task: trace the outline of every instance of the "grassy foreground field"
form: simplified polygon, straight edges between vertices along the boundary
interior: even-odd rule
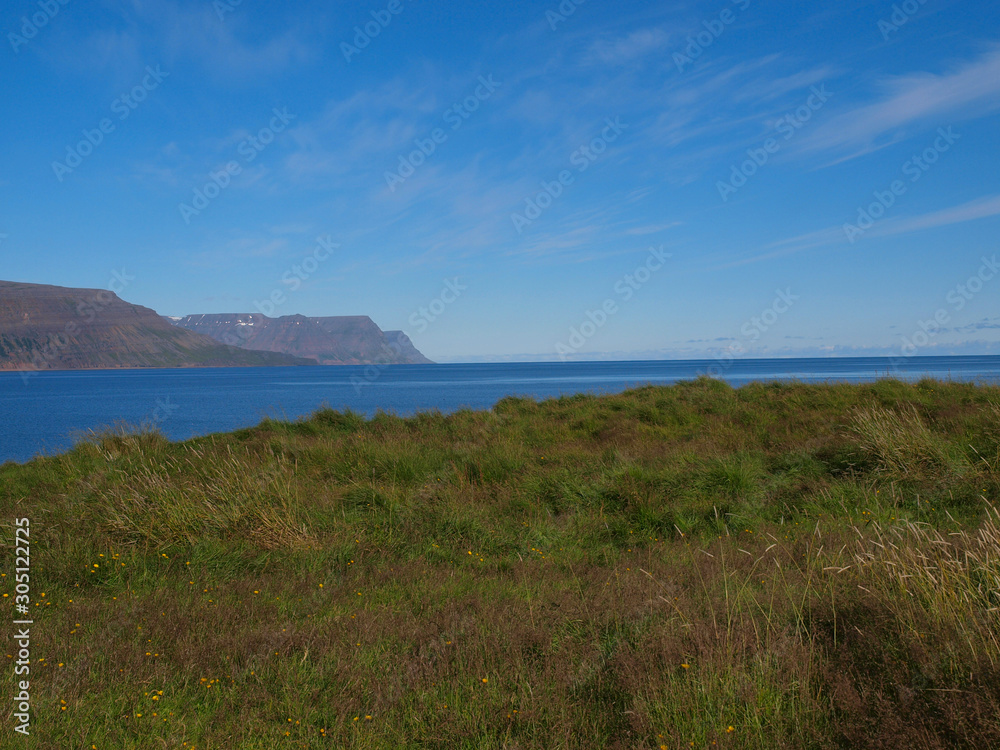
[[[508,397],[490,411],[365,418],[325,409],[296,424],[267,421],[254,428],[173,445],[154,433],[106,435],[81,444],[67,455],[0,467],[5,604],[14,597],[14,518],[31,519],[32,736],[15,735],[10,699],[3,704],[3,747],[128,749],[177,748],[997,748],[1000,740],[1000,389],[956,383],[883,381],[861,386],[756,384],[737,389],[706,379],[603,397],[579,396],[542,402]],[[8,691],[13,683],[13,607],[3,607]]]

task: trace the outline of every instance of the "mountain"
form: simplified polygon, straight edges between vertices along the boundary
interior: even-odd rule
[[[406,333],[400,330],[393,330],[383,332],[390,348],[407,358],[411,364],[433,364],[433,362],[425,357],[422,353],[417,350]]]
[[[191,315],[175,321],[175,325],[209,336],[219,342],[248,349],[276,352],[302,357],[312,358],[324,365],[385,364],[426,364],[431,362],[418,351],[402,331],[383,332],[368,316],[310,317],[295,315],[270,318],[258,313]]]
[[[221,344],[209,337],[172,325],[153,310],[125,302],[111,291],[0,281],[0,370],[25,370],[221,366],[315,365],[315,361],[269,352],[255,352]]]

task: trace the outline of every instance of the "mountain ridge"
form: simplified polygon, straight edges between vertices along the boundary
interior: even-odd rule
[[[383,332],[368,315],[309,317],[297,314],[271,318],[260,313],[221,313],[189,315],[173,322],[176,326],[207,335],[221,343],[242,348],[311,358],[324,365],[397,364],[429,364],[433,363],[417,350],[403,331]]]
[[[151,309],[124,301],[115,293],[105,289],[76,288],[21,282],[0,281],[0,370],[56,370],[179,367],[290,366],[316,365],[315,361],[273,352],[260,352],[224,345],[209,337],[175,326]]]

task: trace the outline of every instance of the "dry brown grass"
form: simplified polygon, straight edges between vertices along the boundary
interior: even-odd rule
[[[863,406],[853,411],[850,427],[858,437],[858,447],[874,461],[880,470],[896,477],[905,477],[917,475],[938,474],[952,470],[955,463],[944,442],[926,426],[914,404],[896,409],[892,409],[876,405]]]

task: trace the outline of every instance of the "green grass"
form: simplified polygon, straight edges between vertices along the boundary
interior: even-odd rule
[[[3,745],[32,748],[690,748],[986,748],[1000,742],[1000,388],[959,383],[882,381],[864,385],[752,384],[739,389],[703,379],[602,397],[578,396],[541,402],[507,397],[489,411],[372,418],[325,409],[297,423],[266,420],[255,428],[173,444],[154,432],[120,430],[83,441],[66,455],[0,466],[5,603],[14,596],[13,519],[31,519],[33,735]],[[11,701],[4,702],[3,721],[13,726]]]

